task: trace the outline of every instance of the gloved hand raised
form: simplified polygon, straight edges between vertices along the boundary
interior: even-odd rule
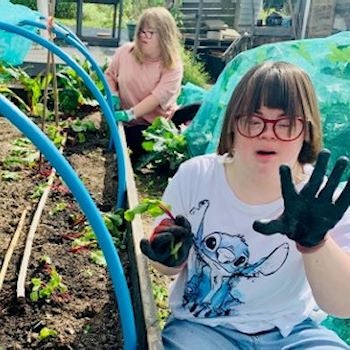
[[[134,113],[132,109],[127,109],[129,110],[124,110],[116,111],[114,114],[115,120],[118,122],[128,122],[134,119],[135,119],[135,117]]]
[[[169,267],[176,267],[182,265],[187,260],[190,249],[193,243],[193,235],[191,231],[191,226],[188,220],[183,215],[179,215],[174,219],[163,219],[160,223],[154,230],[149,240],[145,239],[141,240],[140,245],[141,251],[150,259],[158,262]]]
[[[285,209],[281,216],[276,219],[269,222],[255,221],[253,225],[254,230],[263,234],[268,235],[278,233],[284,234],[289,238],[297,243],[297,248],[302,252],[313,251],[323,244],[325,236],[329,230],[333,228],[342,217],[349,206],[350,202],[350,180],[349,180],[337,199],[333,201],[333,195],[349,162],[346,157],[340,157],[336,162],[327,182],[320,192],[319,191],[325,175],[330,154],[328,150],[324,150],[319,153],[314,170],[308,182],[298,194],[292,182],[290,167],[283,165],[280,168],[280,173],[282,193]]]

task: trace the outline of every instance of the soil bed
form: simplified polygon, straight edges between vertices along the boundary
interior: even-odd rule
[[[82,214],[72,195],[64,190],[61,183],[56,179],[35,236],[26,281],[26,299],[21,303],[17,300],[16,291],[17,279],[26,237],[38,200],[30,198],[37,185],[45,180],[46,174],[40,174],[36,168],[26,168],[18,172],[21,180],[13,181],[0,180],[0,263],[1,265],[24,208],[29,208],[24,227],[10,263],[0,294],[0,348],[7,349],[121,349],[123,346],[114,294],[106,267],[93,263],[90,257],[91,249],[83,249],[72,251],[72,237],[82,231],[83,224],[78,222]],[[100,122],[100,114],[96,112],[89,115],[99,128],[97,133],[90,135],[87,142],[83,144],[68,142],[64,153],[83,181],[101,211],[107,212],[113,209],[116,197],[116,166],[113,153],[107,151],[108,139]],[[32,289],[31,279],[36,276],[44,281],[53,267],[62,278],[62,283],[67,287],[67,291],[53,294],[51,298],[32,301],[29,296]],[[5,118],[0,117],[0,174],[4,172],[6,159],[11,149],[13,140],[23,137]],[[39,333],[45,327],[55,331],[58,335],[40,340]],[[119,249],[120,256],[125,269],[128,264],[126,253]],[[66,203],[63,210],[57,210],[59,203]],[[41,261],[49,258],[50,264]]]

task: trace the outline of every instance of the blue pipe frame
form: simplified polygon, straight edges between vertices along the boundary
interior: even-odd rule
[[[52,31],[56,36],[59,39],[63,40],[67,43],[71,45],[79,51],[89,62],[95,71],[98,77],[102,83],[105,93],[108,104],[113,112],[114,108],[112,98],[112,94],[109,86],[103,72],[99,66],[82,41],[68,28],[59,23],[55,23],[52,27]],[[30,20],[24,20],[18,23],[19,27],[20,26],[30,25],[28,26],[36,27],[43,30],[48,30],[45,24],[37,22]],[[41,17],[42,20],[46,20],[45,17]]]
[[[111,144],[114,145],[117,157],[118,175],[118,183],[116,208],[123,208],[125,204],[126,192],[126,175],[125,158],[121,141],[113,114],[112,99],[110,91],[102,72],[92,57],[83,46],[80,39],[68,37],[67,34],[65,37],[70,39],[69,43],[73,44],[84,56],[88,58],[89,62],[94,62],[93,65],[94,69],[98,67],[96,71],[102,81],[106,92],[108,103],[107,102],[90,77],[79,64],[78,64],[68,55],[56,45],[49,41],[34,33],[15,25],[0,21],[0,30],[4,30],[24,37],[37,43],[48,49],[64,61],[68,65],[77,72],[98,102],[106,119],[111,135]]]
[[[96,205],[86,188],[72,167],[66,159],[58,150],[49,138],[41,131],[39,127],[26,116],[12,103],[0,94],[0,114],[6,118],[24,134],[28,137],[35,146],[43,153],[45,157],[61,176],[76,199],[86,216],[96,235],[99,244],[104,254],[112,279],[114,290],[118,305],[124,341],[124,349],[129,350],[137,349],[136,328],[131,299],[126,280],[119,257],[110,234]]]
[[[101,216],[94,202],[70,165],[42,131],[33,123],[17,108],[9,102],[2,96],[0,96],[0,112],[7,116],[10,121],[25,134],[27,129],[27,135],[31,140],[40,150],[61,175],[79,203],[95,233],[100,246],[104,254],[110,273],[120,313],[121,325],[125,343],[124,349],[131,350],[136,349],[136,333],[135,320],[131,300],[122,266],[117,252],[113,242]],[[107,96],[111,103],[108,104],[89,76],[80,66],[58,47],[40,36],[25,29],[0,21],[0,29],[22,36],[39,44],[51,51],[64,61],[79,74],[92,93],[99,103],[108,123],[113,141],[116,149],[118,166],[118,185],[117,208],[122,208],[124,205],[126,190],[125,167],[125,158],[122,149],[121,141],[118,132],[113,116],[111,98]],[[16,117],[20,116],[21,121],[16,123]],[[64,173],[69,177],[66,181]],[[65,173],[64,166],[69,170]],[[82,50],[82,42],[79,46]]]
[[[59,23],[52,25],[52,30],[55,35],[60,39],[64,40],[66,43],[70,44],[78,50],[89,61],[103,85],[106,96],[107,102],[111,109],[114,113],[114,107],[112,98],[112,94],[103,72],[87,49],[85,45],[78,36],[73,33],[70,29]],[[18,25],[21,26],[29,25],[35,27],[45,30],[47,30],[47,26],[45,24],[37,22],[30,20],[24,20],[18,23]],[[114,144],[112,137],[109,143],[108,149],[111,150]],[[48,20],[44,17],[40,17],[41,20]],[[116,151],[117,155],[118,153],[117,149]]]

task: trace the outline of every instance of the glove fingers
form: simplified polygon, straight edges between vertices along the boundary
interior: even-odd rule
[[[150,259],[154,261],[159,261],[156,253],[155,253],[150,245],[150,242],[146,239],[142,239],[140,242],[140,248],[143,254],[145,255]]]
[[[279,171],[280,173],[281,187],[283,199],[286,207],[291,203],[293,203],[294,200],[297,195],[295,188],[293,184],[292,179],[290,167],[285,165],[281,165]]]
[[[318,197],[323,200],[326,201],[331,201],[335,190],[337,187],[340,181],[341,177],[345,170],[349,162],[349,160],[345,157],[340,157],[336,162],[336,163],[331,173],[325,186],[320,193]]]
[[[163,263],[165,263],[171,254],[170,249],[170,244],[157,244],[157,242],[150,242],[146,239],[142,239],[140,243],[140,248],[144,255],[146,255],[149,259]]]
[[[163,254],[163,252],[170,252],[170,250],[171,246],[174,241],[174,239],[173,235],[169,232],[162,232],[157,235],[150,243],[150,244],[152,248],[155,252]]]
[[[308,197],[314,197],[316,194],[323,181],[324,176],[326,172],[328,161],[330,157],[330,153],[328,150],[324,150],[319,153],[315,167],[311,176],[308,182],[303,188],[300,192],[302,194]]]
[[[256,231],[265,235],[269,235],[277,233],[281,233],[285,231],[283,223],[279,220],[274,220],[267,222],[260,221],[256,220],[253,224],[253,229]]]
[[[191,231],[187,231],[189,230],[182,228],[184,227],[176,226],[175,225],[170,227],[167,230],[167,232],[171,233],[172,237],[177,241],[182,240],[192,235]]]
[[[191,225],[189,221],[182,215],[177,215],[175,219],[175,223],[176,225],[181,226],[185,229],[191,232]]]

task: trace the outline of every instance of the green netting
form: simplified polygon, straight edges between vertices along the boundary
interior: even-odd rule
[[[332,330],[336,332],[340,338],[344,340],[346,343],[350,345],[350,319],[341,319],[329,316],[320,323],[327,328]]]
[[[350,156],[350,32],[342,32],[326,38],[298,40],[264,45],[241,53],[232,60],[225,68],[212,88],[205,96],[202,104],[196,116],[184,133],[192,156],[214,152],[217,147],[225,110],[233,90],[239,81],[249,69],[259,63],[266,61],[287,61],[295,64],[307,71],[315,87],[318,98],[324,126],[325,147],[332,151],[332,162],[340,155]]]
[[[205,89],[193,84],[189,82],[182,86],[180,95],[177,100],[177,104],[181,106],[184,106],[189,105],[195,103],[202,103],[203,100],[207,92]]]

